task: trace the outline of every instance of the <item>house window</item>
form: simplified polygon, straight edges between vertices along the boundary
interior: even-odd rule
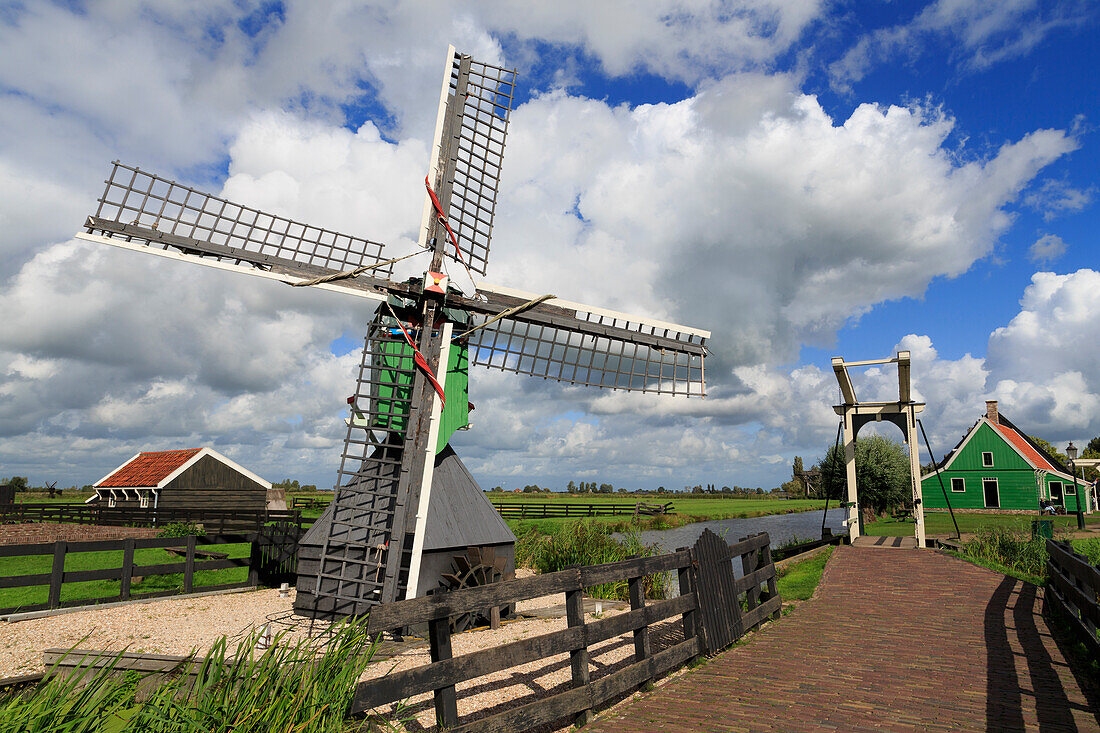
[[[965,482],[964,478],[951,478],[951,491],[956,493],[960,493],[965,491]]]
[[[983,467],[993,467],[993,452],[982,452],[982,463]]]
[[[108,498],[108,507],[112,507],[110,508],[116,507],[116,499],[115,497],[112,493]]]
[[[1050,498],[1052,501],[1062,502],[1062,483],[1058,481],[1051,481],[1049,486]]]
[[[1075,495],[1076,491],[1075,484],[1071,483],[1065,483],[1064,486],[1064,493],[1067,495]]]
[[[150,498],[148,493],[142,493],[140,496],[140,508],[149,508],[150,504]]]

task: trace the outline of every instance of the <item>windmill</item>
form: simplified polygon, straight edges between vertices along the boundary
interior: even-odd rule
[[[303,286],[321,288],[381,302],[368,327],[354,394],[348,400],[350,409],[334,497],[320,525],[324,535],[312,566],[300,561],[296,611],[314,616],[359,614],[374,605],[428,593],[433,581],[423,569],[426,522],[433,501],[433,475],[439,470],[469,476],[447,443],[454,430],[468,426],[467,371],[472,364],[579,385],[676,395],[703,396],[707,331],[478,282],[472,295],[450,285],[448,271],[485,275],[516,73],[457,53],[448,49],[430,164],[417,254],[431,257],[423,277],[399,282],[391,277],[397,260],[380,243],[335,232],[231,202],[115,161],[96,211],[79,238]],[[451,521],[464,522],[463,506],[450,506]]]

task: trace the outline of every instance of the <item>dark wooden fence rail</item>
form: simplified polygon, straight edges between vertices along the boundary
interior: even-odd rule
[[[274,521],[289,521],[301,526],[308,526],[314,520],[302,517],[300,511],[282,511],[246,512],[235,510],[197,509],[145,509],[115,508],[76,504],[64,505],[14,504],[0,507],[0,522],[8,523],[25,522],[46,522],[88,524],[108,526],[157,526],[175,522],[201,523],[209,531],[217,532],[249,530]]]
[[[838,545],[842,543],[847,535],[830,535],[822,536],[820,540],[809,541],[793,545],[788,545],[771,551],[773,560],[777,562],[827,545]]]
[[[437,724],[451,732],[521,731],[569,719],[580,725],[590,721],[594,710],[705,653],[715,652],[779,611],[781,601],[776,593],[774,566],[769,559],[767,534],[756,535],[730,546],[708,530],[693,549],[681,549],[675,553],[584,567],[433,595],[373,608],[367,623],[371,634],[427,623],[431,664],[398,672],[358,685],[351,711],[359,713],[427,692],[433,692]],[[568,652],[573,680],[569,690],[488,717],[460,724],[457,712],[456,685],[478,677]],[[449,618],[564,591],[568,628],[456,657],[452,657]],[[582,601],[584,588],[623,580],[628,583],[631,611],[592,621],[584,617]],[[633,635],[634,660],[627,666],[593,680],[589,662],[589,646],[626,634]],[[647,602],[643,595],[643,580],[648,574],[676,572],[681,594],[671,599]],[[683,622],[684,640],[654,653],[649,632],[651,625],[677,617]],[[738,557],[750,569],[745,577],[735,581],[731,561]],[[723,605],[708,604],[718,586],[725,590]],[[742,613],[738,595],[745,592],[750,611]],[[760,586],[766,583],[770,598],[759,604]]]
[[[296,562],[296,547],[300,529],[291,524],[264,526],[257,534],[218,535],[77,542],[60,542],[0,546],[0,568],[5,557],[52,556],[52,572],[20,575],[0,575],[0,588],[49,586],[47,602],[0,609],[0,614],[35,611],[182,594],[179,589],[135,593],[132,588],[134,578],[183,573],[183,594],[248,587],[293,580]],[[96,580],[119,580],[120,588],[118,596],[61,600],[63,584]],[[121,566],[90,570],[64,570],[66,557],[75,553],[122,551]],[[250,570],[246,581],[197,587],[193,580],[197,571],[225,569],[244,566]],[[134,563],[135,550],[151,548],[174,550],[182,556],[181,562],[140,565]],[[250,555],[246,558],[223,558],[196,548],[237,543],[251,543]]]
[[[1074,629],[1076,637],[1085,644],[1095,659],[1100,659],[1100,639],[1097,635],[1100,624],[1100,569],[1090,564],[1087,558],[1073,550],[1069,542],[1047,540],[1048,559],[1047,568],[1048,579],[1044,599],[1045,610],[1053,608],[1062,611]]]
[[[639,503],[572,503],[568,502],[558,503],[552,500],[544,502],[506,502],[492,501],[493,506],[502,516],[509,517],[534,518],[602,516],[629,515],[639,513]],[[655,514],[660,513],[672,513],[672,502],[662,505],[640,505],[648,508],[641,513]]]

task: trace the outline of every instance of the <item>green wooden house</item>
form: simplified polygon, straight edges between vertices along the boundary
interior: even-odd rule
[[[946,510],[945,491],[954,510],[1011,513],[1038,512],[1040,500],[1047,500],[1071,513],[1076,512],[1079,498],[1085,497],[1082,505],[1087,512],[1096,508],[1087,483],[1079,479],[1076,484],[1067,467],[1040,447],[999,412],[995,399],[986,402],[986,414],[980,418],[957,445],[934,470],[922,475],[923,504],[926,510]]]

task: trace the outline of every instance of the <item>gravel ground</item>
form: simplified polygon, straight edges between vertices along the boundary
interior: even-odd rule
[[[287,630],[291,641],[308,632],[308,620],[290,615],[294,596],[281,600],[276,589],[194,598],[177,598],[150,603],[79,612],[16,622],[0,622],[0,678],[42,670],[42,652],[47,648],[123,649],[151,653],[184,655],[196,650],[203,653],[222,635],[235,642],[267,622],[275,632]],[[481,677],[457,686],[458,710],[463,722],[492,714],[565,690],[571,677],[567,653]],[[566,628],[565,618],[506,621],[498,630],[475,630],[452,637],[453,655],[459,655]],[[596,679],[628,663],[633,653],[632,636],[624,635],[590,648],[592,679]],[[410,699],[401,710],[391,706],[376,712],[386,717],[400,719],[408,731],[420,731],[434,727],[434,713],[430,693]],[[430,664],[428,649],[421,647],[369,666],[362,679],[373,679],[395,669],[402,670]],[[672,622],[662,629],[650,630],[655,651],[682,637],[679,622]],[[517,611],[541,608],[566,602],[562,593],[517,603]],[[623,611],[605,610],[604,614],[610,616]],[[520,570],[520,578],[531,573]]]

